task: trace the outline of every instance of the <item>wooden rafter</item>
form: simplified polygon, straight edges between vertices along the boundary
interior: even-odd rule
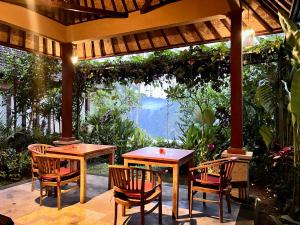
[[[123,41],[127,52],[130,52],[126,38],[126,36],[122,36]]]
[[[134,38],[139,50],[142,50],[141,46],[139,42],[139,40],[137,36],[137,34],[133,34]]]
[[[254,10],[250,4],[246,1],[243,2],[249,10],[251,10],[254,16],[264,27],[264,28],[270,32],[274,31],[273,30],[273,28],[258,14],[256,10]]]
[[[222,19],[220,20],[225,27],[226,27],[229,32],[231,32],[231,27],[227,20],[226,19]]]
[[[222,40],[222,36],[221,35],[214,26],[211,22],[212,21],[206,21],[204,22],[205,24],[211,32],[215,37],[215,38],[220,40],[221,38]]]
[[[151,5],[152,0],[146,0],[144,5],[143,6],[140,11],[142,15],[143,14],[144,14],[151,11],[156,9],[162,6],[172,3],[179,1],[180,0],[170,0],[160,1],[160,3],[155,5]]]
[[[165,41],[167,45],[167,46],[171,46],[171,45],[163,29],[160,30]]]
[[[36,7],[47,7],[52,9],[65,10],[90,14],[95,14],[101,16],[111,17],[122,18],[126,18],[128,17],[128,13],[124,12],[120,12],[109,10],[103,9],[99,9],[86,6],[82,6],[77,4],[66,3],[65,1],[53,0],[52,1],[46,0],[34,0],[34,3]],[[22,5],[26,5],[26,1],[22,0],[14,0],[14,4]],[[6,2],[10,2],[12,1],[6,0],[2,0]]]
[[[191,24],[190,27],[191,25],[193,29],[196,33],[200,41],[203,41],[204,39],[204,38],[197,28],[195,24]]]
[[[155,49],[155,46],[152,39],[150,32],[146,32],[147,37],[150,43],[152,49]]]
[[[185,44],[189,43],[188,42],[187,40],[181,31],[179,27],[176,27],[176,29],[177,33],[178,33]]]
[[[263,7],[267,13],[271,14],[273,18],[278,19],[278,13],[277,15],[278,9],[268,2],[268,0],[258,0],[258,1]]]

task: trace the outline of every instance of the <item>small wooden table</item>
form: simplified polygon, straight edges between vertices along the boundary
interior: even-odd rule
[[[178,217],[178,211],[179,189],[179,169],[182,164],[188,163],[190,169],[193,164],[193,150],[176,149],[166,148],[162,148],[166,151],[160,151],[160,147],[146,147],[141,149],[140,149],[123,154],[122,156],[124,159],[124,166],[128,166],[129,163],[140,164],[144,164],[149,168],[153,165],[173,168],[173,183],[172,206],[172,216],[177,219]]]
[[[58,158],[65,159],[74,159],[80,161],[80,203],[84,203],[86,196],[86,163],[87,159],[93,158],[104,155],[109,155],[109,164],[114,164],[114,160],[116,147],[111,145],[105,145],[85,144],[77,144],[73,145],[68,145],[50,148],[46,150],[47,155]],[[109,174],[108,185],[108,189],[112,189],[112,183]]]

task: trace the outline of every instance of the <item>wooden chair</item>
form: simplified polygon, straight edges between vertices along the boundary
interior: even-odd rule
[[[190,187],[189,198],[189,213],[190,217],[192,216],[193,200],[202,201],[205,207],[206,202],[215,203],[219,204],[219,214],[220,222],[223,223],[223,197],[225,194],[228,208],[228,213],[231,213],[230,195],[231,189],[230,180],[231,182],[231,175],[234,165],[234,161],[238,158],[234,157],[230,157],[232,158],[227,158],[206,162],[199,166],[194,168],[189,169],[189,182]],[[206,193],[210,193],[218,195],[218,200],[216,201],[206,199]],[[198,192],[203,192],[203,198],[197,198],[193,196]]]
[[[50,145],[44,144],[32,144],[28,146],[28,150],[29,150],[31,156],[31,160],[32,164],[31,163],[32,180],[32,192],[34,189],[34,179],[37,178],[38,178],[38,169],[36,160],[35,156],[38,155],[42,154],[43,155],[45,154],[45,150],[52,147],[55,147]]]
[[[110,171],[114,185],[115,209],[115,213],[114,224],[117,225],[118,204],[122,205],[122,216],[125,216],[125,208],[136,206],[140,206],[141,214],[141,225],[145,225],[144,215],[146,214],[144,209],[145,205],[157,199],[158,203],[149,211],[147,213],[154,211],[158,206],[159,210],[159,224],[162,224],[162,185],[161,176],[160,172],[145,169],[113,165],[109,167]],[[150,180],[146,180],[146,173],[149,173]]]
[[[36,155],[35,157],[37,162],[40,186],[40,205],[42,205],[43,195],[43,187],[53,187],[57,188],[57,201],[58,209],[61,209],[61,191],[62,193],[61,187],[73,182],[76,182],[78,185],[72,187],[63,191],[66,192],[78,188],[80,182],[80,172],[78,169],[77,160],[69,160],[69,168],[61,167],[60,164],[61,162],[59,158],[55,158],[44,155]]]

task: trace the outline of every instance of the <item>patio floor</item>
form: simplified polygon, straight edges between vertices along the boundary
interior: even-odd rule
[[[87,175],[87,201],[84,205],[79,203],[79,191],[77,190],[62,194],[62,210],[58,211],[56,207],[57,205],[57,199],[52,197],[48,197],[44,199],[44,206],[39,206],[39,191],[37,186],[35,191],[31,192],[31,182],[0,190],[0,213],[12,218],[15,223],[25,225],[73,225],[77,224],[84,225],[95,225],[99,224],[104,225],[113,224],[114,212],[114,206],[113,191],[106,191],[107,183],[107,177],[101,176]],[[171,205],[172,185],[164,182],[163,189],[163,225],[176,224],[195,224],[208,225],[219,224],[218,213],[218,206],[214,204],[208,204],[204,208],[200,202],[194,202],[194,210],[192,220],[188,216],[188,211],[187,190],[186,186],[180,186],[180,202],[179,217],[178,221],[172,220],[171,213]],[[118,224],[139,224],[139,208],[133,208],[126,211],[128,217],[122,217],[120,213],[118,216]],[[241,206],[233,201],[232,208],[232,214],[228,214],[226,208],[224,215],[224,224],[232,225],[236,224],[236,222],[240,207]],[[157,209],[152,213],[145,216],[146,224],[158,224],[158,218]],[[119,211],[121,214],[121,207]]]

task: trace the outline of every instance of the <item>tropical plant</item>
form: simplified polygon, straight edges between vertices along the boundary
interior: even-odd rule
[[[289,108],[292,117],[293,133],[294,160],[294,166],[296,170],[295,172],[294,185],[294,197],[293,195],[294,205],[293,209],[294,213],[300,205],[300,182],[299,184],[300,176],[299,170],[300,166],[300,31],[296,24],[292,22],[284,12],[280,11],[279,14],[279,18],[282,28],[285,32],[286,42],[291,51],[293,67],[292,72],[292,81],[290,93],[290,101]]]

